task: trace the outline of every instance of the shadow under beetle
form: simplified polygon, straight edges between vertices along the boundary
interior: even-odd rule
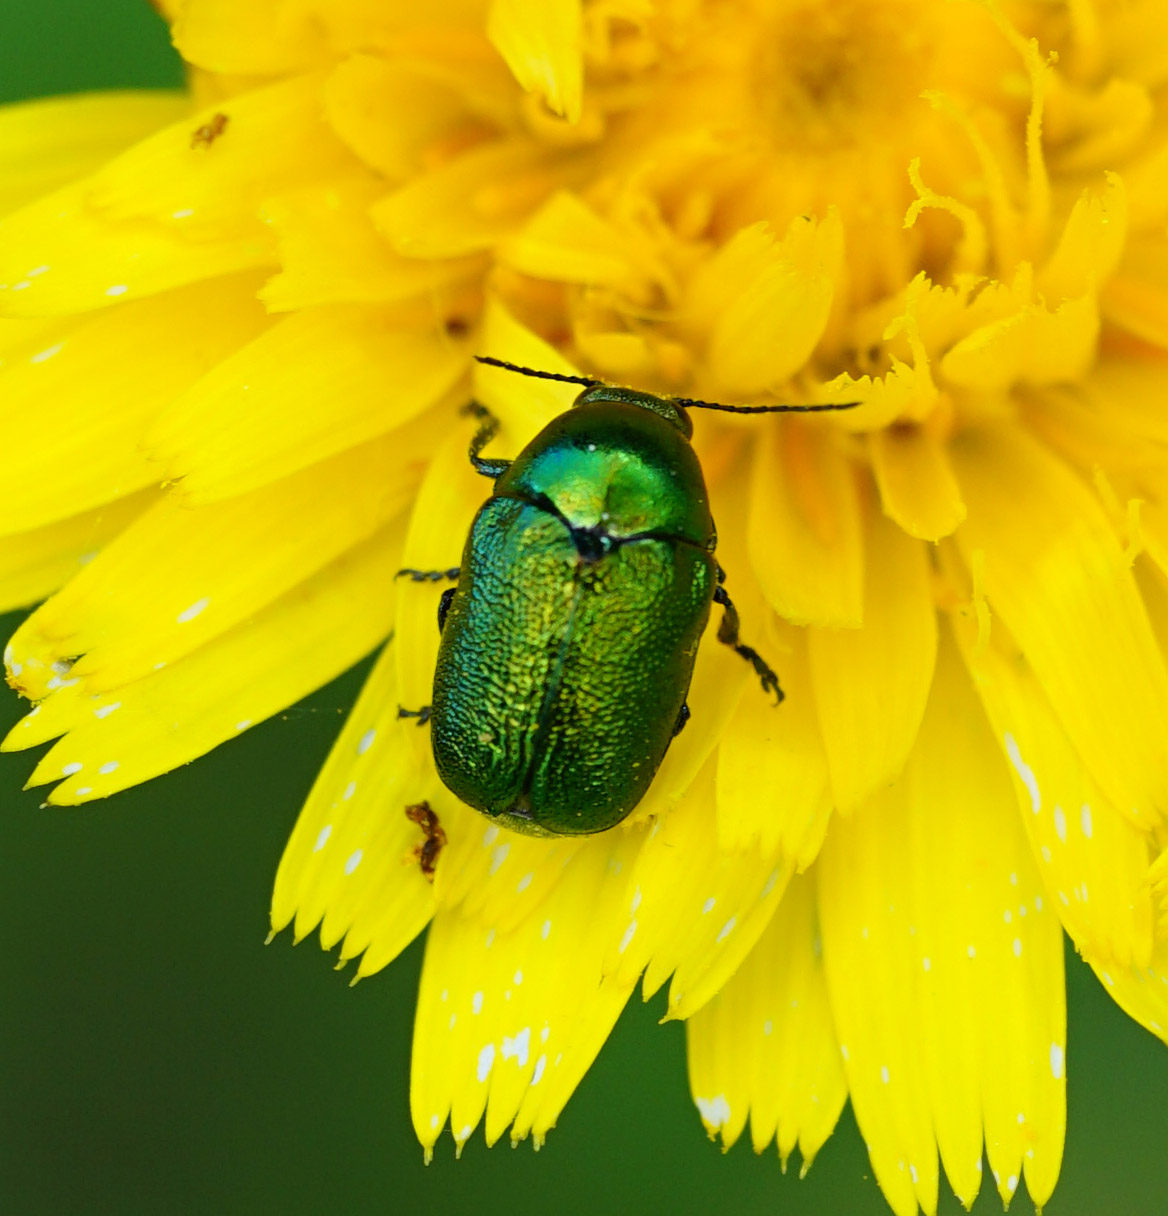
[[[475,516],[458,569],[398,572],[419,581],[459,580],[441,596],[438,612],[441,639],[430,706],[398,713],[431,724],[433,753],[439,777],[459,799],[509,828],[540,836],[603,832],[623,820],[643,798],[672,740],[690,717],[686,699],[698,646],[714,603],[725,610],[717,637],[753,666],[765,690],[783,699],[777,677],[759,654],[739,640],[739,617],[723,585],[725,574],[714,558],[717,539],[687,408],[707,408],[736,413],[821,412],[855,405],[735,406],[656,396],[587,378],[542,372],[483,356],[479,361],[521,374],[582,385],[573,407],[550,422],[512,461],[481,457],[499,427],[496,419],[475,402],[466,408],[483,422],[469,447],[475,470],[495,481],[493,493]]]

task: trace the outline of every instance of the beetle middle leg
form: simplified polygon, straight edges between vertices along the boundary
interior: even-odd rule
[[[499,421],[486,407],[477,402],[471,401],[464,407],[462,412],[479,420],[481,425],[472,439],[469,449],[469,458],[477,473],[495,480],[504,474],[513,462],[503,459],[489,459],[481,457],[480,453],[497,434],[500,426]]]
[[[445,569],[431,570],[423,570],[412,568],[403,568],[396,571],[395,578],[408,577],[415,582],[438,582],[458,579],[460,575],[460,567],[454,567]]]
[[[718,570],[718,584],[714,593],[713,601],[723,607],[724,613],[718,632],[718,641],[733,649],[738,655],[751,664],[760,678],[764,691],[775,693],[776,705],[783,701],[784,697],[777,675],[755,649],[742,643],[739,639],[740,620],[736,608],[722,585],[726,575],[719,565]]]

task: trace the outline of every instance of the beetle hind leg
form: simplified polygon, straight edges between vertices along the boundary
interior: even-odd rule
[[[432,707],[429,705],[424,706],[417,710],[411,710],[399,705],[398,707],[397,716],[399,720],[412,718],[417,719],[416,725],[420,727],[426,724],[430,720]]]
[[[757,651],[741,642],[739,638],[740,621],[737,610],[720,582],[714,593],[714,602],[723,607],[724,611],[718,632],[718,641],[732,648],[741,658],[750,663],[759,677],[764,691],[775,694],[776,706],[785,699],[776,674]],[[720,578],[725,576],[719,569]]]

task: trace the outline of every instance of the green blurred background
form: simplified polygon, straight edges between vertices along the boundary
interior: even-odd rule
[[[850,1110],[805,1181],[781,1173],[774,1153],[756,1157],[745,1142],[725,1156],[707,1141],[688,1097],[682,1027],[657,1025],[662,1003],[632,1004],[542,1152],[483,1147],[480,1130],[458,1163],[446,1137],[426,1168],[408,1121],[408,1058],[420,943],[382,974],[353,989],[311,939],[293,952],[288,934],[263,948],[270,883],[297,810],[360,685],[366,666],[181,772],[82,810],[40,809],[40,792],[18,793],[34,761],[28,753],[0,757],[0,1215],[284,1213],[692,1213],[884,1214]],[[1052,1216],[1160,1216],[1168,1211],[1164,1147],[1168,1132],[1168,1052],[1114,1008],[1088,970],[1069,952],[1069,1127],[1062,1181],[1046,1211]],[[162,23],[141,0],[0,0],[0,101],[101,87],[177,85],[182,76]],[[0,694],[0,732],[17,719],[21,706],[7,690]],[[998,1198],[985,1187],[974,1213],[1000,1212]],[[946,1191],[941,1212],[962,1210]],[[0,618],[5,638],[20,618]],[[1014,1211],[1032,1210],[1021,1194]]]

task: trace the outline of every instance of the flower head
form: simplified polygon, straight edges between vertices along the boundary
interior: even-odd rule
[[[0,239],[0,407],[10,459],[0,518],[0,600],[8,607],[43,599],[5,651],[10,684],[38,704],[4,742],[14,749],[56,740],[32,773],[56,804],[97,799],[188,761],[298,698],[389,639],[302,813],[278,873],[271,917],[375,973],[430,924],[415,1036],[411,1104],[419,1140],[545,1136],[639,981],[648,994],[670,981],[669,1017],[688,1019],[691,1087],[709,1133],[813,1159],[850,1096],[880,1184],[897,1213],[936,1210],[940,1167],[966,1203],[979,1191],[983,1148],[1004,1201],[1023,1179],[1039,1204],[1056,1184],[1065,1122],[1064,927],[1124,1010],[1166,1038],[1168,956],[1163,919],[1168,707],[1168,145],[1162,5],[915,0],[457,0],[414,6],[370,0],[187,0],[166,5],[191,74],[191,100],[143,95],[33,104],[0,116],[0,149],[14,162],[43,147],[36,173],[7,174]],[[503,420],[494,451],[511,456],[572,400],[573,388],[471,364],[475,352],[552,372],[574,370],[659,393],[733,402],[861,402],[855,409],[808,419],[696,418],[696,439],[745,636],[779,668],[788,700],[772,710],[738,656],[706,637],[688,697],[694,713],[633,816],[598,837],[544,840],[512,835],[457,802],[436,777],[426,735],[397,710],[429,703],[437,652],[436,585],[394,580],[398,568],[452,568],[487,487],[466,462],[471,394]]]

